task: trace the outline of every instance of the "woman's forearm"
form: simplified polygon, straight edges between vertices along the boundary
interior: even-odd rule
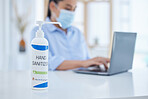
[[[78,68],[83,67],[83,62],[85,61],[73,60],[65,60],[64,62],[60,64],[57,68],[57,70],[66,70]]]

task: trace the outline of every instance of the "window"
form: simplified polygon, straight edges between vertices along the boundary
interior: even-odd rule
[[[87,25],[88,29],[87,27],[88,35],[88,41],[90,45],[96,45],[103,46],[107,47],[109,44],[109,38],[110,40],[109,35],[110,35],[109,31],[110,33],[109,22],[110,22],[109,17],[109,3],[105,2],[92,2],[88,4],[88,15],[87,13],[88,19],[87,18],[88,22]]]
[[[100,56],[108,56],[108,53],[110,41],[110,2],[108,0],[104,0],[100,1],[95,0],[85,1],[85,0],[78,3],[78,7],[76,11],[76,16],[74,24],[77,27],[82,31],[85,37],[87,43],[90,49],[90,51],[91,57]]]
[[[140,68],[146,66],[148,63],[148,55],[147,57],[148,49],[148,39],[147,41],[148,35],[148,28],[147,30],[148,24],[148,11],[147,13],[148,5],[147,7],[148,1],[146,0],[114,0],[113,7],[114,7],[113,22],[113,30],[118,31],[124,31],[137,32],[138,35],[137,36],[136,45],[134,61],[133,66],[134,64],[134,68]]]
[[[35,20],[38,21],[43,21],[44,19],[44,0],[36,0],[35,3]]]
[[[125,31],[125,32],[130,30],[130,21],[131,23],[130,16],[131,11],[130,6],[131,8],[130,4],[130,0],[114,0],[113,3],[113,30],[116,31]]]
[[[75,19],[73,25],[79,28],[82,33],[84,33],[84,4],[82,2],[78,2],[78,6],[77,4]]]

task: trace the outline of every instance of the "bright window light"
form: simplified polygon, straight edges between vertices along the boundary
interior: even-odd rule
[[[35,10],[36,8],[35,13],[35,20],[38,21],[38,20],[43,21],[44,19],[44,0],[36,0],[35,5]]]

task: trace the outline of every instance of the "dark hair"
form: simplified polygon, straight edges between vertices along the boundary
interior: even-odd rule
[[[61,1],[64,1],[62,0],[49,0],[48,8],[48,12],[47,17],[49,17],[50,19],[51,15],[51,11],[49,5],[52,1],[57,4]]]

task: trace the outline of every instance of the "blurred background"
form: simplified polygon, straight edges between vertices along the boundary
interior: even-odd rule
[[[137,37],[135,54],[134,59],[133,68],[139,68],[146,67],[148,63],[148,5],[148,0],[78,0],[78,6],[76,10],[76,16],[73,25],[77,27],[81,30],[84,35],[89,48],[89,50],[91,57],[102,56],[109,57],[110,53],[110,49],[112,37],[114,31],[131,32],[136,32],[138,33]],[[48,4],[48,0],[0,0],[0,71],[15,70],[27,70],[31,69],[31,62],[30,39],[30,34],[32,29],[35,25],[35,21],[40,20],[45,20],[47,14]]]

